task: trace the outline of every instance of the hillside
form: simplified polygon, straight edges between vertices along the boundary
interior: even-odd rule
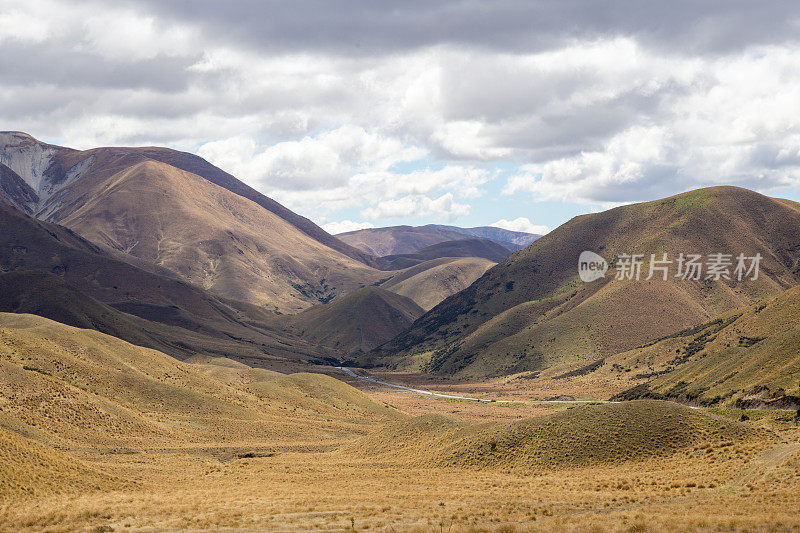
[[[436,225],[431,224],[423,226],[394,226],[379,228],[371,228],[342,233],[335,236],[339,239],[365,252],[381,257],[393,255],[412,254],[430,246],[448,241],[457,241],[472,237],[490,240],[502,246],[511,251],[516,251],[532,243],[539,236],[521,232],[517,232],[491,227],[462,228],[454,226]]]
[[[429,246],[410,254],[391,255],[381,258],[395,269],[405,269],[431,260],[449,257],[463,257],[482,258],[496,263],[502,261],[509,256],[511,252],[501,245],[486,239],[460,239],[462,240],[446,241]]]
[[[673,334],[656,342],[608,358],[585,379],[611,378],[615,375],[625,376],[632,388],[619,394],[619,398],[662,397],[708,405],[735,405],[752,396],[750,407],[796,409],[800,407],[800,287],[795,287],[762,302],[724,314],[696,327]]]
[[[388,426],[348,446],[347,450],[366,457],[396,460],[439,466],[460,466],[494,468],[557,469],[602,464],[617,464],[649,458],[669,456],[702,443],[738,442],[758,436],[758,431],[739,423],[721,419],[673,403],[647,400],[619,404],[587,405],[549,415],[507,424],[469,425],[441,415],[426,415]]]
[[[141,269],[116,257],[65,228],[36,220],[9,206],[0,205],[0,264],[0,281],[9,287],[0,299],[5,311],[33,312],[78,326],[94,328],[143,345],[161,349],[178,358],[184,358],[194,353],[219,353],[273,360],[277,358],[295,360],[324,359],[328,352],[285,333],[274,313],[243,303],[217,297],[185,282]]]
[[[300,337],[334,349],[344,355],[366,352],[384,343],[404,330],[425,311],[409,298],[378,287],[367,287],[327,304],[316,306],[290,318],[291,329]]]
[[[38,203],[38,195],[17,173],[0,163],[0,203],[10,205],[29,214],[32,212],[32,208]]]
[[[426,354],[428,372],[480,376],[539,370],[559,364],[588,363],[627,350],[707,320],[719,314],[781,292],[800,281],[797,244],[800,240],[800,206],[794,202],[773,199],[741,188],[718,187],[690,192],[657,201],[620,207],[606,212],[577,217],[505,260],[465,290],[440,303],[405,332],[372,355],[369,360],[401,365],[405,355]],[[591,283],[582,283],[577,275],[578,258],[583,250],[594,250],[612,262],[622,254],[667,254],[674,259],[681,253],[762,255],[758,280],[686,280],[670,276],[638,281],[613,279],[614,268],[606,277]]]
[[[179,275],[182,279],[220,295],[292,313],[339,296],[380,279],[380,273],[366,264],[381,262],[341,242],[308,221],[253,190],[194,155],[157,148],[102,148],[80,151],[44,144],[23,133],[0,133],[0,162],[18,174],[31,190],[15,194],[16,198],[34,191],[37,201],[26,209],[40,219],[62,224],[92,241],[165,268]],[[12,176],[3,178],[3,189],[18,187]]]
[[[0,313],[0,394],[4,400],[0,423],[0,440],[8,437],[5,432],[12,432],[15,445],[28,447],[27,440],[38,444],[30,450],[42,450],[41,446],[68,449],[105,450],[229,441],[240,446],[267,445],[278,446],[286,442],[330,440],[331,432],[353,431],[359,434],[358,419],[389,420],[397,415],[392,410],[339,381],[320,374],[254,374],[255,380],[244,382],[219,380],[200,366],[184,363],[157,351],[138,347],[95,331],[73,328],[35,316]],[[0,471],[7,467],[8,456],[0,453]],[[63,470],[58,457],[47,460]],[[27,459],[36,461],[36,454]]]
[[[424,262],[404,270],[378,285],[383,288],[409,298],[418,304],[424,310],[429,310],[446,298],[466,288],[479,278],[496,263],[487,259],[468,257],[466,258],[441,258]]]

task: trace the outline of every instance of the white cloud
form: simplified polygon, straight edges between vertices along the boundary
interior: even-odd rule
[[[411,195],[391,200],[380,202],[374,207],[368,208],[362,211],[362,215],[369,220],[411,217],[432,217],[437,220],[444,220],[451,221],[460,216],[469,214],[471,206],[455,202],[453,193],[447,193],[435,199],[420,195]]]
[[[323,225],[322,228],[329,233],[334,235],[342,233],[365,229],[373,228],[375,227],[372,223],[366,222],[359,222],[348,220],[342,220],[344,221],[332,222]]]
[[[0,12],[0,42],[7,40],[13,40],[33,42],[41,42],[45,40],[50,32],[50,25],[47,21],[40,18],[31,17],[30,13],[26,13],[17,8],[11,9],[9,3],[4,10]]]
[[[511,220],[502,219],[490,224],[490,226],[509,230],[542,235],[549,233],[550,229],[547,225],[535,225],[527,217],[518,217],[518,218]]]

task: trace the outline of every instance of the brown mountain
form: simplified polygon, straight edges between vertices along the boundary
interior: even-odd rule
[[[464,239],[463,235],[451,230],[426,226],[418,227],[404,225],[381,228],[372,228],[347,232],[336,235],[340,240],[368,253],[381,257],[389,255],[410,254],[432,245],[447,241]]]
[[[327,304],[316,306],[290,318],[293,331],[301,337],[335,349],[343,355],[368,351],[382,344],[407,328],[416,319],[424,313],[423,309],[408,298],[378,287],[367,287]]]
[[[303,217],[297,215],[196,156],[162,148],[103,148],[81,151],[44,144],[23,133],[0,133],[0,162],[14,172],[2,178],[3,190],[19,186],[17,174],[39,198],[29,211],[39,218],[69,227],[90,240],[168,269],[194,284],[223,296],[274,308],[282,312],[294,312],[321,301],[326,301],[378,280],[382,275],[366,264],[380,261],[337,240]]]
[[[794,202],[770,198],[747,190],[731,187],[716,187],[678,195],[667,199],[621,207],[606,212],[577,217],[496,266],[467,289],[445,300],[371,357],[389,364],[400,364],[405,356],[424,353],[428,360],[428,371],[466,376],[495,375],[598,360],[705,321],[718,314],[746,305],[795,285],[800,278],[800,205]],[[673,260],[681,253],[763,255],[758,280],[684,280],[673,277],[639,281],[614,279],[614,270],[598,281],[583,284],[578,277],[578,258],[584,250],[596,251],[615,265],[621,254],[645,254],[649,261],[650,254],[668,253]]]
[[[0,301],[2,311],[34,313],[80,327],[87,327],[111,334],[135,343],[160,349],[178,358],[184,358],[196,353],[237,356],[241,358],[323,360],[328,352],[285,333],[275,314],[252,305],[216,296],[183,281],[138,268],[61,226],[36,220],[9,206],[0,205],[0,278],[3,291]]]

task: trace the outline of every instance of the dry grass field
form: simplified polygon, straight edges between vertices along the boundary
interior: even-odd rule
[[[779,531],[800,529],[800,430],[781,413],[750,412],[750,421],[739,422],[741,412],[695,410],[669,402],[645,401],[614,405],[514,404],[444,400],[373,385],[360,390],[325,375],[304,373],[285,375],[207,356],[184,363],[96,332],[68,327],[36,316],[0,314],[0,531],[23,531],[318,530],[433,531]],[[475,394],[501,396],[507,392],[486,389]]]

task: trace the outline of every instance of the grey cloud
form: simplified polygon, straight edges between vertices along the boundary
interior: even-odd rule
[[[115,89],[126,88],[147,88],[158,91],[175,92],[185,90],[193,74],[186,69],[196,62],[200,56],[188,57],[159,56],[150,59],[110,60],[94,53],[74,50],[66,43],[60,40],[34,44],[4,41],[0,58],[0,69],[3,85],[24,85],[49,84],[58,85],[61,89],[86,87]]]
[[[771,43],[797,39],[800,8],[794,0],[755,2],[751,0],[723,0],[705,1],[687,0],[659,1],[623,0],[482,0],[407,0],[402,2],[299,0],[287,2],[283,0],[222,2],[214,0],[179,0],[170,2],[143,0],[135,3],[182,20],[191,20],[204,26],[207,37],[246,41],[256,47],[275,50],[320,50],[359,55],[390,52],[444,43],[513,50],[543,50],[576,39],[589,39],[610,35],[630,35],[659,48],[697,52],[729,52],[751,44]]]

